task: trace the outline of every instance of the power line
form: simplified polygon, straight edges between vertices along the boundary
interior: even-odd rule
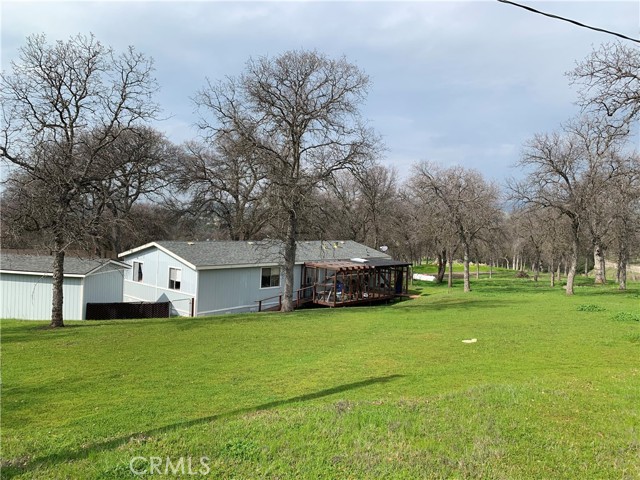
[[[633,42],[640,43],[640,40],[615,32],[600,28],[587,25],[577,21],[556,15],[540,11],[528,6],[523,5],[507,0],[496,0],[499,2],[513,5],[535,13],[543,15],[552,18],[568,22],[576,25],[582,27],[601,32],[616,36]]]

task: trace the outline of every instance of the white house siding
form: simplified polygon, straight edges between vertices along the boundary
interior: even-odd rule
[[[280,287],[260,288],[262,267],[247,267],[245,268],[224,268],[199,271],[199,279],[197,301],[197,315],[201,316],[225,313],[238,313],[258,310],[258,301],[263,299],[262,308],[264,309],[278,305],[279,301],[278,296],[284,292],[284,277],[281,270]],[[294,272],[294,290],[300,289],[301,266],[296,266]]]
[[[172,315],[191,316],[191,303],[194,296],[183,292],[179,291],[156,287],[151,285],[124,279],[124,289],[123,302],[164,302],[168,301],[172,303]]]
[[[137,302],[141,301],[154,302],[161,302],[168,301],[172,302],[173,309],[172,314],[187,316],[191,315],[191,302],[196,293],[197,275],[192,268],[158,249],[152,248],[123,257],[122,261],[132,266],[134,261],[143,262],[143,278],[142,282],[133,281],[133,269],[127,270],[125,274],[123,301],[128,302]],[[169,289],[169,268],[181,268],[182,276],[180,290]]]
[[[52,276],[46,276],[18,274],[0,273],[0,286],[1,294],[0,317],[34,320],[46,320],[51,318],[52,298]],[[83,319],[83,278],[65,277],[63,285],[63,318],[67,320],[78,320]]]
[[[84,278],[84,290],[83,319],[86,315],[86,303],[114,303],[123,301],[123,284],[124,276],[129,274],[128,270],[118,269],[105,267],[97,272]]]
[[[261,267],[248,267],[246,268],[235,268],[204,270],[199,271],[199,287],[197,305],[198,315],[210,315],[222,313],[237,313],[251,311],[257,311],[258,305],[257,300],[279,295],[283,287],[277,287],[261,289]],[[273,305],[278,303],[278,298],[273,298],[268,301]]]

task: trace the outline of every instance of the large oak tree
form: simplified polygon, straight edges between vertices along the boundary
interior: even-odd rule
[[[42,219],[40,226],[47,231],[53,254],[53,294],[51,327],[64,327],[62,310],[64,263],[65,251],[82,229],[89,227],[100,218],[94,205],[86,209],[86,195],[114,175],[118,165],[105,160],[111,157],[101,154],[125,132],[153,117],[159,110],[152,97],[157,88],[151,61],[131,47],[120,55],[91,36],[80,35],[50,44],[44,35],[35,35],[27,38],[16,61],[11,62],[10,70],[2,73],[0,82],[3,119],[0,142],[0,156],[22,173],[15,177],[36,186],[46,198],[46,219]]]
[[[359,109],[366,96],[369,80],[368,76],[345,58],[331,59],[317,51],[287,51],[276,57],[263,57],[248,60],[243,74],[217,82],[210,82],[196,94],[195,101],[201,112],[200,128],[211,135],[230,134],[255,150],[262,164],[271,207],[279,221],[274,234],[283,241],[284,291],[282,310],[293,310],[293,285],[296,245],[306,197],[314,193],[317,186],[327,181],[336,172],[347,169],[359,169],[373,160],[378,144],[378,139],[362,120]]]

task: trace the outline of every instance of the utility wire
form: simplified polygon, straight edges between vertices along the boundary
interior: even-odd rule
[[[640,40],[615,32],[587,25],[574,20],[552,14],[540,11],[528,6],[523,5],[507,0],[496,0],[499,2],[513,5],[535,13],[574,24],[578,26],[601,32],[605,33],[638,43],[640,43]]]

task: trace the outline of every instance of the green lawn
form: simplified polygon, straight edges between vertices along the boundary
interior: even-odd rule
[[[135,466],[144,469],[148,457],[170,458],[172,463],[191,456],[195,473],[202,473],[200,459],[205,456],[210,478],[568,478],[640,478],[640,285],[633,283],[627,292],[618,292],[614,286],[595,287],[581,277],[574,297],[566,297],[561,287],[549,288],[546,276],[539,282],[513,278],[513,272],[502,272],[491,279],[485,274],[472,282],[473,292],[464,295],[458,278],[453,290],[420,282],[414,287],[422,296],[390,306],[225,316],[211,318],[68,323],[67,329],[46,330],[46,322],[2,321],[2,478],[84,478],[107,479],[136,478],[129,469],[133,457],[144,457]],[[466,345],[462,340],[473,338],[478,342]],[[184,478],[200,478],[185,471]]]

